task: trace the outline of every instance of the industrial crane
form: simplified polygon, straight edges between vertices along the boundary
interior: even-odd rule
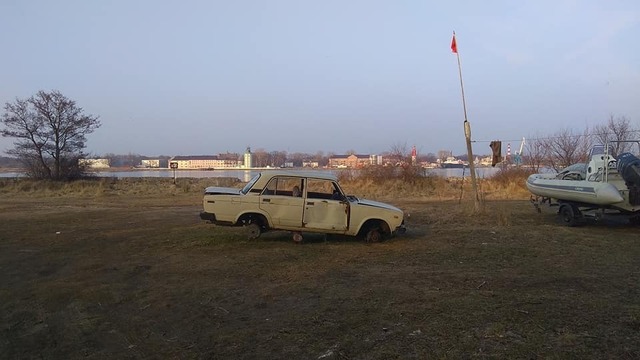
[[[516,165],[520,165],[522,162],[522,156],[523,150],[525,143],[525,139],[523,136],[520,146],[519,151],[515,152],[514,158],[514,162]]]

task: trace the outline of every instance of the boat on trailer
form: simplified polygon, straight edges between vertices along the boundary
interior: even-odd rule
[[[551,207],[556,207],[562,221],[569,226],[574,226],[584,223],[586,218],[602,219],[606,216],[626,216],[632,224],[640,224],[640,158],[640,139],[631,141],[613,141],[603,145],[596,145],[591,149],[588,163],[573,164],[556,174],[542,173],[529,175],[526,184],[528,190],[532,193],[531,200],[538,212],[541,212],[541,207],[546,204]],[[631,143],[637,153],[626,152],[616,156],[613,151],[613,143]]]

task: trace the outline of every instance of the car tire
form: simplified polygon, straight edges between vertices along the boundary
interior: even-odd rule
[[[250,223],[244,226],[244,230],[248,240],[253,240],[259,238],[261,234],[261,229],[258,223]]]
[[[382,235],[379,228],[377,227],[373,227],[369,229],[365,235],[365,241],[368,243],[380,242],[382,239]]]

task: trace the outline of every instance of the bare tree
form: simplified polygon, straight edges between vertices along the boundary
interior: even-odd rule
[[[324,158],[323,159],[324,165],[326,166],[330,166],[331,164],[331,158],[333,158],[337,155],[333,152],[328,152]],[[322,163],[321,165],[323,165]]]
[[[591,139],[588,133],[588,128],[583,134],[579,135],[574,134],[572,130],[568,129],[564,129],[544,140],[542,145],[545,149],[545,162],[552,168],[557,171],[572,164],[587,161],[588,152],[591,146]]]
[[[388,157],[395,163],[411,163],[410,151],[406,143],[397,142],[392,144],[389,150]]]
[[[305,153],[299,152],[293,152],[295,153],[290,153],[287,155],[287,159],[294,163],[294,166],[301,166],[302,162],[311,158],[313,155]]]
[[[426,161],[431,163],[435,163],[437,160],[437,156],[433,153],[427,153],[429,154],[419,156],[420,161]]]
[[[633,133],[637,131],[631,128],[630,120],[623,116],[623,117],[614,118],[611,114],[610,117],[605,125],[599,125],[595,126],[593,133],[596,141],[604,145],[613,141],[611,144],[615,155],[630,151],[633,145],[631,142],[619,142],[622,141],[627,141],[633,139]]]
[[[101,125],[97,116],[85,115],[83,109],[77,106],[75,101],[69,99],[56,90],[50,92],[40,91],[35,95],[27,99],[17,99],[12,103],[6,103],[1,121],[5,128],[0,130],[0,134],[5,137],[15,138],[14,147],[6,153],[17,156],[27,168],[27,175],[37,178],[58,180],[74,178],[81,175],[82,169],[78,161],[83,155],[87,134],[91,133]]]
[[[547,155],[546,143],[545,139],[540,139],[537,137],[531,137],[525,144],[524,154],[521,154],[523,158],[524,163],[531,167],[534,172],[538,172],[540,168],[544,163],[545,159]]]
[[[269,155],[270,160],[270,164],[271,166],[280,167],[284,165],[286,161],[287,157],[287,152],[285,151],[272,151]]]
[[[255,167],[265,167],[270,164],[269,163],[269,155],[266,150],[262,149],[258,149],[254,151],[253,152],[253,162]]]
[[[325,155],[323,151],[318,151],[312,158],[313,161],[317,161],[319,165],[320,166],[324,166],[328,165],[329,154]]]
[[[453,156],[451,151],[447,150],[439,150],[437,154],[437,159],[439,159],[443,161],[447,159],[447,157]]]
[[[410,152],[406,142],[397,142],[393,144],[392,144],[389,150],[389,155],[392,156],[399,158],[404,158],[409,156]]]

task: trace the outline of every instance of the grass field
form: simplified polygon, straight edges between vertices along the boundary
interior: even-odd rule
[[[640,227],[617,223],[594,223],[572,229],[558,224],[553,213],[536,213],[519,185],[482,183],[483,205],[481,212],[473,212],[468,189],[461,193],[459,182],[433,178],[431,184],[390,183],[391,190],[368,183],[344,183],[348,192],[392,203],[408,212],[408,234],[372,245],[353,238],[306,235],[303,245],[295,245],[287,232],[268,233],[254,241],[246,241],[241,229],[216,227],[199,220],[201,189],[206,185],[238,185],[233,180],[183,179],[175,186],[168,180],[124,180],[85,181],[71,185],[5,180],[0,184],[0,359],[46,358],[60,359],[79,358],[348,359],[503,358],[640,358]]]

